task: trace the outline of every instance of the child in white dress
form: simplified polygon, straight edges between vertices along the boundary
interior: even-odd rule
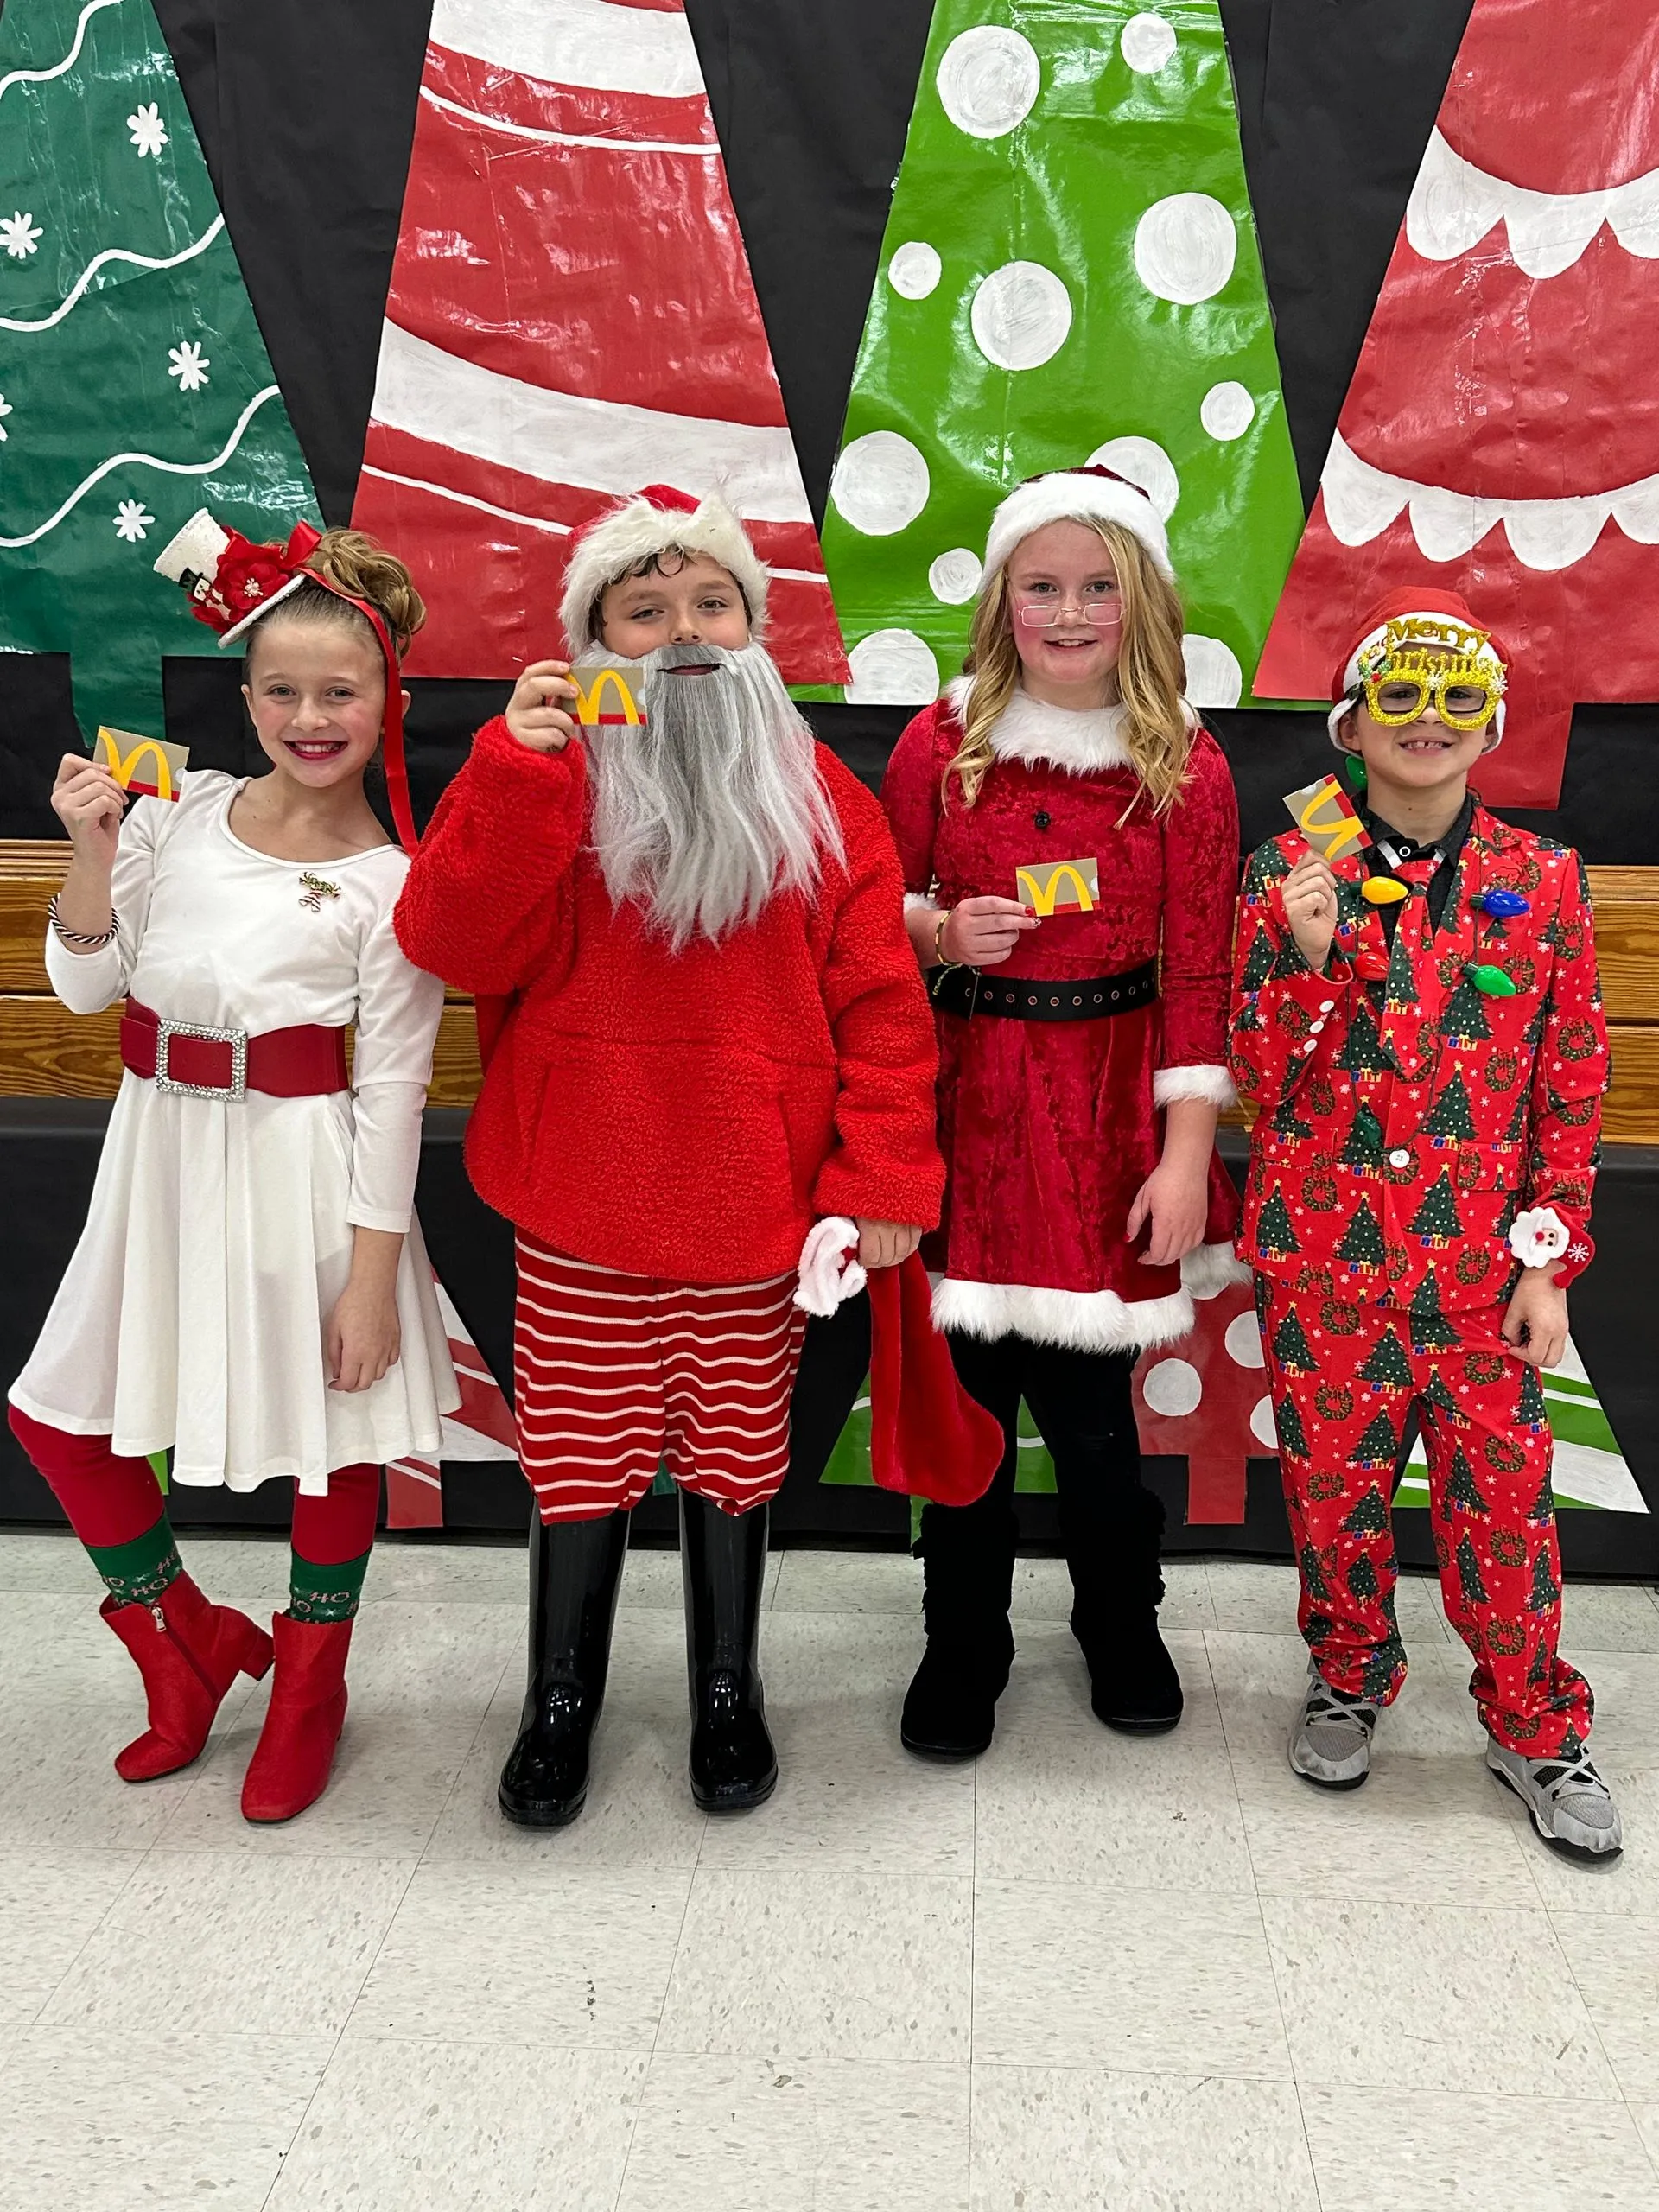
[[[124,997],[123,1083],[111,1114],[86,1225],[29,1362],[10,1391],[11,1427],[55,1493],[109,1588],[102,1612],[139,1665],[150,1726],[115,1762],[130,1782],[170,1773],[197,1758],[237,1672],[276,1676],[242,1798],[251,1821],[290,1819],[325,1788],[346,1709],[345,1662],[375,1528],[383,1463],[411,1452],[434,1457],[458,1393],[412,1201],[442,985],[404,958],[391,925],[409,858],[387,841],[364,795],[363,776],[383,737],[401,738],[397,658],[424,613],[404,564],[357,532],[302,531],[286,549],[250,546],[200,514],[156,564],[189,586],[206,620],[247,643],[245,696],[270,772],[252,779],[187,771],[178,798],[128,798],[106,767],[74,754],[61,762],[52,798],[74,850],[45,948],[53,988],[72,1012],[91,1014]],[[267,1635],[238,1611],[212,1605],[183,1570],[149,1456],[170,1447],[174,1484],[247,1491],[276,1476],[295,1482],[290,1602]]]

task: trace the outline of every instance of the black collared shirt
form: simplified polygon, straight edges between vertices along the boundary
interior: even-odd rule
[[[1402,835],[1368,807],[1361,806],[1362,817],[1374,842],[1365,853],[1368,875],[1393,875],[1396,864],[1433,859],[1437,862],[1426,890],[1430,924],[1436,931],[1441,927],[1461,852],[1471,829],[1475,801],[1469,794],[1453,823],[1439,840],[1421,844]],[[1403,901],[1380,908],[1385,937],[1391,946]],[[1395,858],[1392,861],[1381,848],[1385,843]]]

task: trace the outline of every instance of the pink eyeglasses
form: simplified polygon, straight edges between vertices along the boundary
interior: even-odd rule
[[[1062,604],[1046,602],[1021,606],[1017,610],[1017,619],[1022,626],[1035,629],[1054,627],[1066,610]],[[1114,598],[1109,601],[1091,600],[1083,602],[1078,609],[1090,625],[1095,626],[1109,626],[1118,624],[1122,617],[1121,600]]]

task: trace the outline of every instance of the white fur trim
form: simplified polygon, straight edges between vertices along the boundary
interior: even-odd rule
[[[602,590],[639,563],[672,546],[711,558],[734,577],[748,602],[752,635],[759,641],[762,634],[770,572],[757,554],[736,512],[725,500],[711,493],[692,512],[659,508],[643,497],[628,498],[576,536],[567,567],[560,615],[570,647],[577,654],[597,640],[588,619]]]
[[[935,1325],[989,1341],[1013,1334],[1027,1340],[1089,1351],[1120,1351],[1173,1343],[1185,1336],[1195,1325],[1192,1295],[1186,1288],[1161,1298],[1126,1302],[1110,1289],[1090,1293],[966,1281],[945,1275],[934,1283],[932,1311]]]
[[[1069,709],[1039,702],[1019,690],[990,731],[990,743],[995,757],[1036,765],[1050,765],[1077,774],[1133,765],[1122,733],[1126,713],[1120,705],[1092,709]]]
[[[1230,1285],[1249,1283],[1252,1273],[1248,1264],[1237,1259],[1232,1241],[1201,1245],[1182,1258],[1181,1266],[1183,1284],[1195,1300],[1206,1300]]]
[[[1150,499],[1135,486],[1109,478],[1069,471],[1055,471],[1018,486],[1005,498],[993,517],[987,542],[982,591],[990,578],[1004,567],[1019,542],[1048,524],[1060,520],[1109,521],[1127,528],[1141,541],[1163,575],[1173,582],[1166,529]]]
[[[904,896],[904,911],[907,914],[918,910],[924,910],[931,913],[937,913],[942,911],[930,894],[906,892]]]
[[[1062,709],[1037,701],[1018,690],[989,734],[995,758],[1017,760],[1030,765],[1051,765],[1073,773],[1085,773],[1132,764],[1122,734],[1123,709],[1118,706],[1082,710]],[[944,696],[958,726],[963,728],[974,677],[964,674],[946,685]]]
[[[798,1287],[792,1299],[795,1306],[810,1314],[823,1317],[832,1314],[842,1302],[866,1288],[867,1273],[855,1255],[860,1235],[856,1224],[847,1217],[826,1217],[817,1221],[807,1234],[798,1266]]]
[[[1236,1090],[1227,1068],[1212,1065],[1192,1065],[1158,1069],[1154,1077],[1154,1103],[1161,1108],[1181,1099],[1198,1098],[1225,1109],[1236,1103]]]

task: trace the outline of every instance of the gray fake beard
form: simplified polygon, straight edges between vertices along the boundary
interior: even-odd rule
[[[759,644],[737,651],[712,646],[671,645],[633,664],[603,652],[582,657],[645,671],[645,726],[602,725],[586,730],[595,785],[591,838],[613,906],[633,901],[676,951],[698,935],[716,942],[756,916],[777,892],[810,889],[817,880],[823,855],[843,857],[839,823],[817,766],[812,734],[791,701],[768,652]],[[686,666],[712,669],[703,676],[672,673]]]

